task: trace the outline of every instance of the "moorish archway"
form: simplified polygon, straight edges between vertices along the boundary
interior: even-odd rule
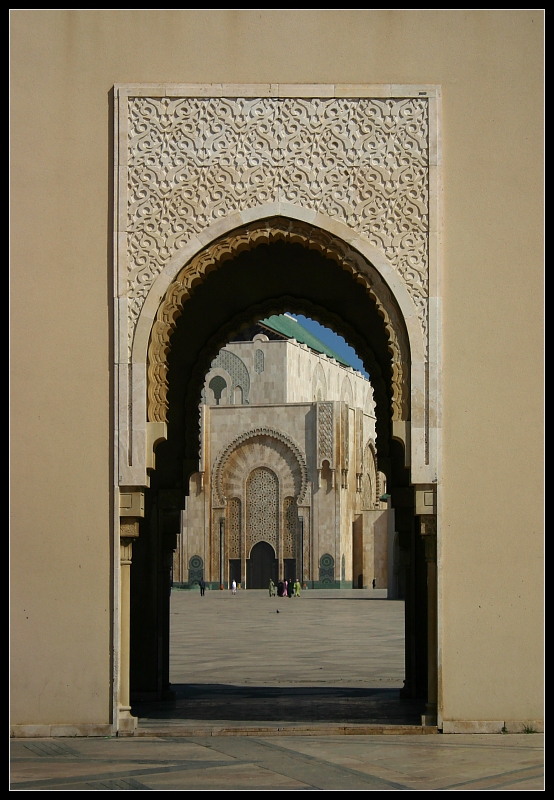
[[[134,546],[131,604],[142,624],[131,637],[131,680],[137,695],[168,693],[168,599],[169,566],[189,475],[205,471],[198,440],[198,409],[204,376],[220,348],[241,328],[272,314],[294,309],[331,326],[353,344],[370,372],[375,392],[379,470],[386,476],[388,496],[396,510],[399,545],[406,555],[406,693],[428,693],[430,720],[436,712],[437,656],[435,592],[427,593],[427,576],[436,576],[436,494],[440,451],[438,241],[430,232],[438,228],[436,151],[437,93],[427,87],[406,96],[378,98],[321,99],[199,100],[190,96],[133,96],[133,90],[121,86],[119,94],[118,176],[126,176],[127,188],[116,193],[118,242],[119,316],[117,347],[117,483],[120,488],[121,562],[117,559],[117,619],[114,661],[118,677],[127,657],[125,579]],[[255,194],[236,199],[235,188],[248,175],[238,163],[231,168],[243,177],[220,181],[217,200],[201,180],[211,180],[207,148],[189,190],[187,169],[196,162],[193,150],[187,149],[184,119],[193,107],[208,120],[224,114],[230,137],[255,134],[265,108],[281,119],[278,136],[279,161],[269,168],[281,198],[277,202],[261,178]],[[288,113],[309,129],[316,121],[330,132],[326,140],[336,166],[355,157],[356,169],[341,173],[324,203],[326,187],[333,186],[327,166],[311,177],[311,189],[305,193],[306,175],[294,172],[294,147],[286,142]],[[114,703],[120,711],[121,728],[131,725],[124,673],[114,684]],[[350,156],[332,143],[346,114],[354,148]],[[232,116],[239,111],[252,116],[235,131]],[[269,138],[259,147],[274,147]]]

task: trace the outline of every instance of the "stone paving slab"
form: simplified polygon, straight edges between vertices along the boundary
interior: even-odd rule
[[[402,736],[293,736],[285,738],[238,736],[229,737],[93,738],[42,740],[43,750],[37,750],[37,741],[21,739],[11,741],[11,789],[28,791],[77,790],[248,790],[269,791],[279,789],[310,790],[363,790],[392,791],[405,790],[476,791],[502,790],[543,791],[543,734],[470,735],[464,734]]]

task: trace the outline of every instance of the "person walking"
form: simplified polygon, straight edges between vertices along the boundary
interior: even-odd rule
[[[206,585],[204,579],[202,578],[199,582],[200,592],[201,596],[204,596],[205,594],[205,589]]]
[[[297,578],[294,584],[294,593],[295,597],[300,597],[301,587],[301,585],[298,579],[299,578]]]
[[[231,590],[233,595],[236,595],[237,587],[236,581],[234,580],[233,579],[231,586]]]
[[[275,585],[272,579],[270,579],[269,584],[269,596],[272,597],[275,595]]]

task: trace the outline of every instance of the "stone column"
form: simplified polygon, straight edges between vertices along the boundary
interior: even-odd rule
[[[298,516],[298,542],[299,540],[298,549],[297,572],[299,576],[300,584],[304,583],[304,520],[303,516]]]
[[[225,578],[225,521],[224,517],[221,517],[219,523],[219,588],[223,589]]]
[[[130,696],[130,574],[132,558],[132,544],[139,534],[139,520],[126,517],[120,520],[120,642],[118,731],[123,732],[132,732],[136,729],[138,722],[137,718],[131,715]]]
[[[428,682],[427,703],[425,713],[422,717],[422,725],[437,725],[438,674],[437,653],[438,649],[437,620],[437,518],[433,515],[425,515],[420,517],[420,532],[425,544],[425,558],[427,566],[427,628],[428,650]]]

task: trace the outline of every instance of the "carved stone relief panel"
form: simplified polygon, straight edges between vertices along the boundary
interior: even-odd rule
[[[334,468],[334,442],[333,419],[333,403],[323,402],[317,404],[317,445],[318,449],[317,460],[318,469],[321,469],[323,461],[327,460],[331,468]]]
[[[233,559],[237,559],[241,557],[241,501],[237,498],[231,498],[228,502],[227,512],[228,528],[228,558]]]
[[[257,374],[261,374],[264,370],[264,365],[265,361],[264,352],[259,349],[255,351],[254,364],[254,369]]]
[[[129,89],[120,108],[120,126],[126,130],[125,154],[126,236],[129,330],[133,329],[152,282],[179,249],[220,218],[264,204],[284,202],[327,215],[344,223],[383,252],[406,286],[417,308],[423,330],[427,328],[429,205],[429,97],[370,98],[196,97],[136,96]]]
[[[284,526],[283,549],[283,558],[296,558],[296,544],[298,532],[298,507],[294,497],[285,497],[284,504]]]
[[[273,471],[265,467],[257,467],[250,475],[247,482],[247,524],[246,528],[247,542],[247,555],[257,542],[264,541],[272,545],[275,551],[278,552],[279,510],[279,489],[277,477]]]

